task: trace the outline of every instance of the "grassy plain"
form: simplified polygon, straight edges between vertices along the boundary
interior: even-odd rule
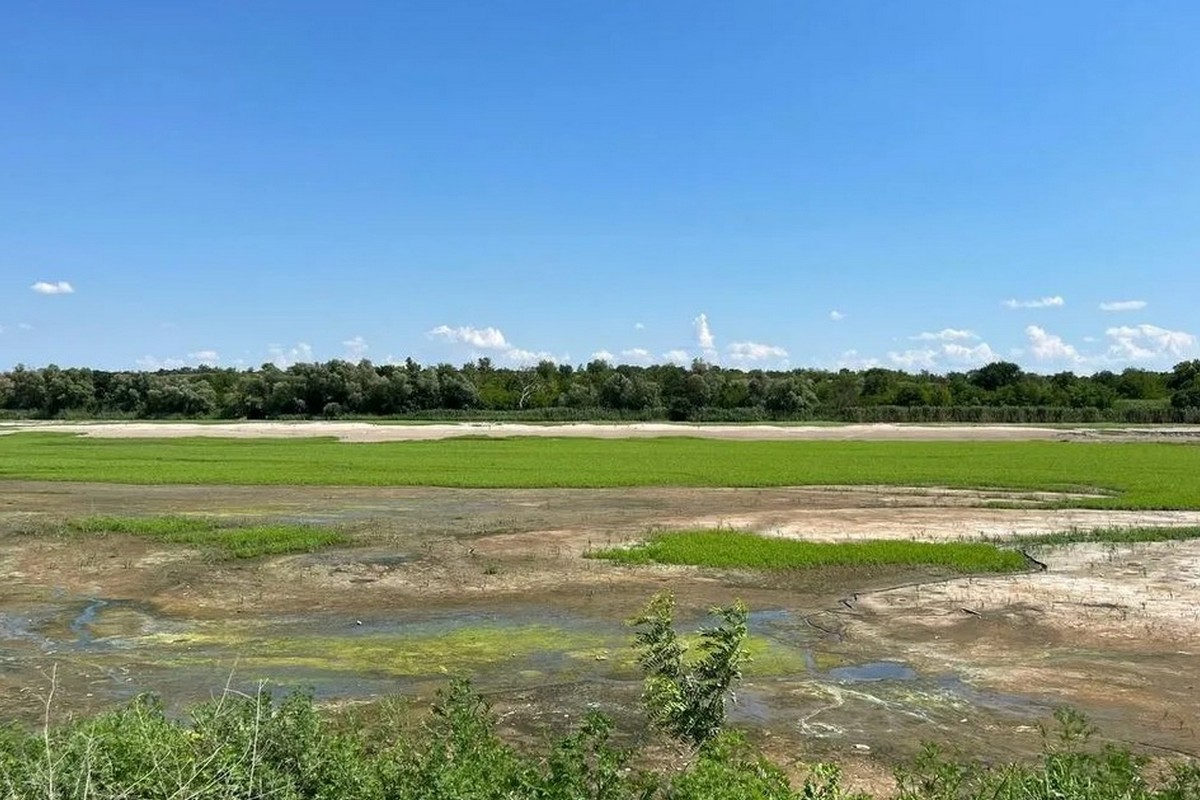
[[[1016,551],[978,542],[928,542],[897,540],[868,540],[849,542],[815,542],[766,537],[750,533],[723,529],[658,532],[642,543],[631,547],[610,548],[592,553],[593,557],[629,564],[657,563],[732,568],[771,569],[806,569],[837,566],[937,566],[963,573],[988,573],[1017,571],[1026,567],[1026,559]]]
[[[328,439],[85,439],[66,434],[21,433],[0,437],[0,478],[142,484],[317,485],[417,485],[479,488],[672,486],[757,487],[813,485],[890,485],[1004,488],[1022,490],[1099,488],[1112,496],[1071,499],[1070,505],[1103,508],[1200,508],[1200,446],[1157,443],[830,441],[722,441],[691,438],[629,439],[481,439],[347,444]]]
[[[209,518],[170,515],[150,517],[97,516],[68,520],[67,528],[78,533],[101,534],[110,533],[146,536],[162,542],[199,547],[227,558],[252,558],[261,556],[314,551],[323,547],[346,543],[346,537],[338,531],[309,525],[279,524],[253,525],[228,525]]]

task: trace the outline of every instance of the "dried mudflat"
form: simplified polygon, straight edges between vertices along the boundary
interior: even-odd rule
[[[1056,704],[1073,704],[1095,717],[1109,737],[1160,751],[1195,752],[1200,714],[1200,542],[1116,546],[1076,545],[1036,553],[1049,569],[1016,576],[963,578],[929,571],[844,569],[778,574],[671,567],[626,568],[582,557],[589,549],[635,539],[652,527],[723,525],[800,538],[961,538],[1029,535],[1074,527],[1200,524],[1200,512],[1078,510],[1047,507],[1062,498],[1051,493],[856,487],[761,489],[484,490],[443,488],[156,486],[0,481],[0,715],[36,718],[51,668],[58,667],[59,696],[70,711],[102,707],[140,690],[157,690],[179,704],[204,696],[229,678],[312,685],[327,700],[401,693],[427,695],[451,672],[470,672],[496,702],[508,727],[523,733],[564,724],[590,702],[623,717],[636,716],[637,676],[629,661],[627,620],[655,591],[674,590],[686,622],[696,622],[710,605],[742,597],[752,608],[757,661],[733,715],[783,759],[835,755],[867,777],[928,739],[998,756],[1028,753],[1039,744],[1035,726]],[[106,514],[213,514],[344,526],[356,546],[303,555],[214,564],[199,553],[132,537],[75,538],[54,533],[56,524],[72,516]]]
[[[0,422],[0,434],[31,431],[73,433],[88,437],[120,439],[202,437],[229,438],[297,438],[332,437],[345,442],[425,441],[461,437],[554,437],[615,439],[684,436],[711,439],[781,441],[793,440],[866,441],[1022,441],[1102,438],[1115,441],[1146,440],[1199,440],[1200,431],[1194,427],[1069,428],[1007,425],[914,425],[880,424],[816,425],[645,423],[590,423],[534,424],[479,422],[425,424],[400,424],[338,421],[194,423],[180,422],[98,422],[74,423],[32,422]]]

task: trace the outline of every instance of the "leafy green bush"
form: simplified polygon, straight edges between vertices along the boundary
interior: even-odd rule
[[[1003,798],[1010,800],[1194,800],[1200,796],[1200,768],[1193,761],[1175,764],[1164,777],[1152,781],[1148,760],[1126,749],[1109,745],[1099,749],[1088,749],[1089,741],[1095,730],[1080,713],[1066,708],[1056,711],[1057,733],[1053,736],[1043,728],[1044,744],[1040,759],[1033,763],[1010,763],[988,768],[974,762],[954,759],[930,744],[917,759],[896,771],[899,800],[982,800],[986,798]]]
[[[6,800],[134,800],[271,798],[281,800],[864,800],[845,791],[837,766],[817,763],[799,787],[734,730],[712,736],[681,764],[635,769],[638,753],[613,747],[611,722],[599,714],[588,714],[578,729],[541,753],[517,750],[499,737],[491,708],[464,682],[455,682],[438,696],[426,721],[415,727],[391,719],[376,731],[338,724],[318,710],[309,694],[292,694],[276,703],[266,691],[247,695],[230,692],[193,710],[189,719],[173,718],[154,697],[141,697],[119,709],[37,732],[0,727],[0,796]],[[953,758],[932,747],[896,773],[899,798],[906,800],[1193,800],[1200,797],[1200,769],[1194,761],[1155,766],[1124,748],[1089,746],[1090,725],[1075,712],[1059,711],[1057,738],[1048,735],[1040,760],[989,767]]]
[[[644,702],[652,720],[671,735],[697,747],[713,739],[721,730],[725,722],[727,701],[731,698],[734,684],[741,679],[741,666],[750,659],[745,645],[747,636],[747,609],[741,602],[729,607],[712,609],[720,624],[700,631],[699,658],[689,662],[686,658],[687,647],[681,643],[673,627],[674,601],[672,594],[665,593],[654,596],[634,623],[639,628],[635,640],[639,663],[645,674]]]

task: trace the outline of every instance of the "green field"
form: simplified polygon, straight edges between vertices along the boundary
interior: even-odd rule
[[[93,481],[141,484],[413,485],[504,488],[545,487],[705,486],[748,487],[863,484],[1007,488],[1024,490],[1098,488],[1113,495],[1071,502],[1075,506],[1136,508],[1200,508],[1200,446],[1155,443],[728,441],[687,438],[635,439],[454,439],[438,441],[347,444],[328,439],[85,439],[66,434],[22,433],[0,437],[0,478]]]
[[[1026,558],[1016,551],[978,542],[925,542],[901,540],[872,540],[852,542],[814,542],[765,537],[751,533],[724,529],[660,532],[636,546],[605,549],[592,553],[592,557],[628,564],[646,564],[653,563],[727,568],[800,569],[840,566],[937,566],[963,573],[1016,572],[1027,567]]]

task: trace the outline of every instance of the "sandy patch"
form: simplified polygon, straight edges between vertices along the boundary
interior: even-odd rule
[[[1089,638],[1158,639],[1172,643],[1172,649],[1193,650],[1200,634],[1200,539],[1180,542],[1119,546],[1100,544],[1080,544],[1050,549],[1042,557],[1049,565],[1047,572],[1006,576],[964,578],[916,587],[907,587],[859,596],[858,606],[862,611],[901,616],[906,623],[937,629],[961,623],[968,614],[964,608],[979,614],[1035,620],[1062,632],[1074,632]]]
[[[678,518],[666,521],[665,527],[690,529],[697,528],[728,527],[788,538],[828,541],[873,539],[949,540],[1030,536],[1067,530],[1118,527],[1171,527],[1200,526],[1200,511],[1142,511],[1067,509],[1024,509],[941,506],[927,507],[890,508],[881,513],[879,509],[846,508],[842,509],[800,509],[737,514],[711,514]]]
[[[832,440],[991,441],[1058,440],[1073,436],[1070,430],[1022,426],[933,426],[869,424],[827,426],[747,425],[703,425],[680,423],[645,423],[611,424],[579,423],[545,425],[483,422],[415,425],[323,421],[271,422],[191,423],[124,422],[114,423],[76,423],[34,422],[0,423],[0,434],[31,431],[69,433],[98,438],[169,438],[194,437],[245,438],[296,438],[333,437],[345,442],[425,441],[461,437],[557,437],[619,439],[681,436],[728,440]]]

